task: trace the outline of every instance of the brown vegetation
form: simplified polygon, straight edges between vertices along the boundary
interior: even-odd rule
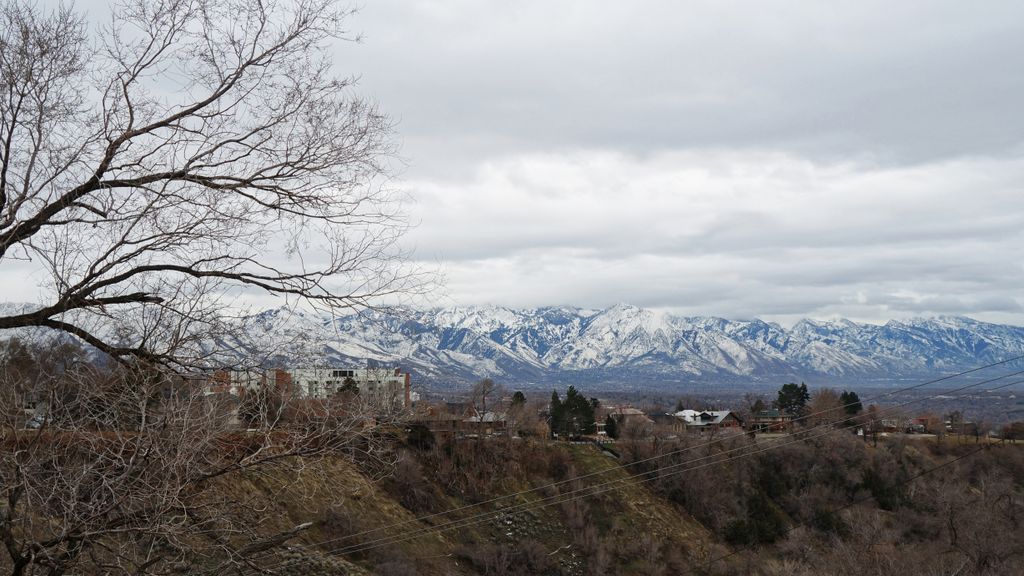
[[[1024,509],[1024,452],[1014,446],[956,445],[888,438],[875,447],[850,434],[834,434],[739,457],[724,452],[749,444],[759,450],[748,438],[737,438],[703,450],[714,460],[714,451],[724,454],[716,464],[651,482],[659,492],[680,505],[737,550],[723,561],[701,567],[700,573],[803,574],[905,574],[910,573],[1019,574],[1024,566],[1024,538],[1020,523]],[[685,457],[672,455],[641,466],[640,470],[656,472]],[[668,455],[679,449],[678,445],[660,445],[657,449]]]
[[[197,573],[249,566],[255,557],[265,561],[279,557],[287,542],[308,528],[307,520],[290,523],[285,516],[266,515],[270,503],[283,498],[294,501],[328,489],[332,479],[319,463],[325,458],[361,460],[367,473],[391,472],[388,453],[378,448],[386,439],[387,426],[345,406],[318,405],[316,410],[282,399],[242,430],[232,424],[231,404],[155,367],[140,365],[105,368],[85,361],[65,362],[84,355],[72,347],[62,357],[18,343],[0,345],[0,479],[0,542],[4,547],[0,568],[13,575],[79,573],[145,574],[187,571]],[[251,490],[238,490],[243,486],[259,486]]]

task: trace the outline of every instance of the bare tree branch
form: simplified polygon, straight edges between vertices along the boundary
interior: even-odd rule
[[[406,228],[398,196],[387,186],[387,161],[393,151],[391,120],[352,93],[352,80],[334,77],[326,50],[328,42],[345,36],[343,25],[350,12],[327,0],[240,4],[223,0],[127,0],[115,10],[112,23],[97,33],[95,48],[83,20],[65,7],[49,13],[28,0],[3,0],[0,18],[0,264],[24,253],[48,270],[48,299],[33,310],[0,318],[0,329],[43,326],[68,332],[113,356],[131,356],[186,365],[202,360],[199,334],[216,330],[224,308],[241,290],[254,289],[332,310],[376,305],[383,297],[413,293],[424,287],[424,277],[409,267],[398,241]],[[135,329],[139,316],[159,318],[165,325],[144,335]],[[173,347],[159,335],[176,335]]]
[[[318,461],[336,459],[382,461],[385,470],[394,465],[381,431],[392,424],[384,414],[372,412],[356,398],[317,400],[295,398],[284,389],[272,388],[238,397],[211,394],[203,379],[188,381],[154,364],[126,361],[109,369],[92,364],[82,347],[36,348],[17,341],[0,342],[0,519],[1,567],[12,574],[65,573],[165,574],[171,572],[195,573],[257,568],[256,559],[267,565],[279,560],[283,545],[310,525],[283,526],[265,511],[285,494],[301,498],[305,491],[335,492]],[[239,484],[267,488],[238,492]],[[235,412],[246,419],[244,428],[234,422]]]

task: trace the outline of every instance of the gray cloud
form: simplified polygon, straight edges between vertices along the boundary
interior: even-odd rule
[[[363,74],[362,86],[398,115],[415,171],[440,175],[466,175],[482,157],[544,149],[612,148],[638,153],[686,148],[747,147],[782,149],[827,161],[854,156],[889,163],[920,162],[971,154],[1001,155],[1020,145],[1024,119],[1018,109],[1024,93],[1024,76],[1017,73],[1024,53],[1024,7],[1009,1],[986,3],[983,9],[964,2],[904,2],[808,3],[795,0],[767,3],[650,1],[622,3],[591,1],[463,2],[384,0],[369,4],[352,25],[366,34],[365,46],[341,48],[338,62]]]
[[[422,255],[446,261],[453,302],[529,306],[563,303],[598,307],[621,301],[690,313],[738,317],[850,316],[869,321],[923,314],[976,314],[1014,323],[1023,320],[1016,289],[1024,282],[1024,199],[1018,184],[1024,175],[1024,158],[972,158],[901,167],[817,163],[787,153],[743,151],[675,152],[637,157],[604,151],[514,156],[484,163],[471,181],[409,181],[418,194],[423,223],[409,238]]]
[[[727,2],[539,3],[380,2],[367,7],[359,20],[368,42],[356,51],[366,87],[399,116],[411,164],[405,185],[419,200],[421,227],[411,238],[423,258],[446,261],[451,301],[521,305],[566,303],[598,307],[618,301],[735,317],[842,314],[872,320],[917,313],[971,313],[1020,322],[1015,290],[1021,279],[1022,152],[1024,77],[1010,72],[1023,64],[1024,20],[1020,6],[1005,1],[979,9],[959,3],[770,3],[754,15],[748,5]]]
[[[1024,283],[1024,74],[1024,5],[1006,0],[979,5],[958,1],[817,3],[789,0],[766,3],[647,1],[376,0],[351,21],[351,28],[366,35],[362,45],[342,42],[335,46],[337,71],[361,76],[358,92],[376,100],[395,117],[407,162],[397,184],[417,200],[409,215],[421,224],[406,238],[424,265],[443,267],[449,282],[437,304],[572,305],[595,307],[624,302],[694,314],[791,321],[797,318],[843,316],[865,321],[942,313],[1024,324],[1019,289]]]

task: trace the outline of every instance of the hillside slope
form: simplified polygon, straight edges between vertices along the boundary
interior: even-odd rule
[[[738,437],[710,446],[701,439],[616,444],[617,458],[593,446],[497,439],[398,448],[395,473],[374,483],[362,469],[341,461],[325,463],[335,491],[278,503],[293,522],[312,518],[315,528],[293,544],[294,566],[320,566],[323,574],[456,574],[497,576],[615,574],[666,576],[670,574],[874,574],[943,573],[1010,575],[1024,567],[1024,542],[1015,527],[1024,511],[1024,449],[1020,446],[998,446],[988,449],[971,442],[891,439],[874,445],[845,433],[814,440],[778,445],[778,439],[758,441]],[[741,458],[713,458],[715,465],[693,463],[744,445],[751,455]]]

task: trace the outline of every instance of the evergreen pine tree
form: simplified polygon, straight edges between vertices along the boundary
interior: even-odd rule
[[[606,435],[610,438],[615,439],[619,438],[618,425],[615,419],[614,419],[610,413],[605,420],[605,429]]]
[[[549,425],[552,436],[563,433],[563,429],[565,424],[565,410],[557,392],[553,390],[549,407]]]
[[[794,383],[787,383],[779,390],[777,399],[775,402],[776,408],[783,410],[795,416],[801,416],[810,397],[806,384],[802,383],[798,385]]]
[[[844,407],[845,413],[851,416],[858,414],[863,410],[863,407],[856,392],[851,391],[849,392],[844,391],[840,396],[840,401]]]

